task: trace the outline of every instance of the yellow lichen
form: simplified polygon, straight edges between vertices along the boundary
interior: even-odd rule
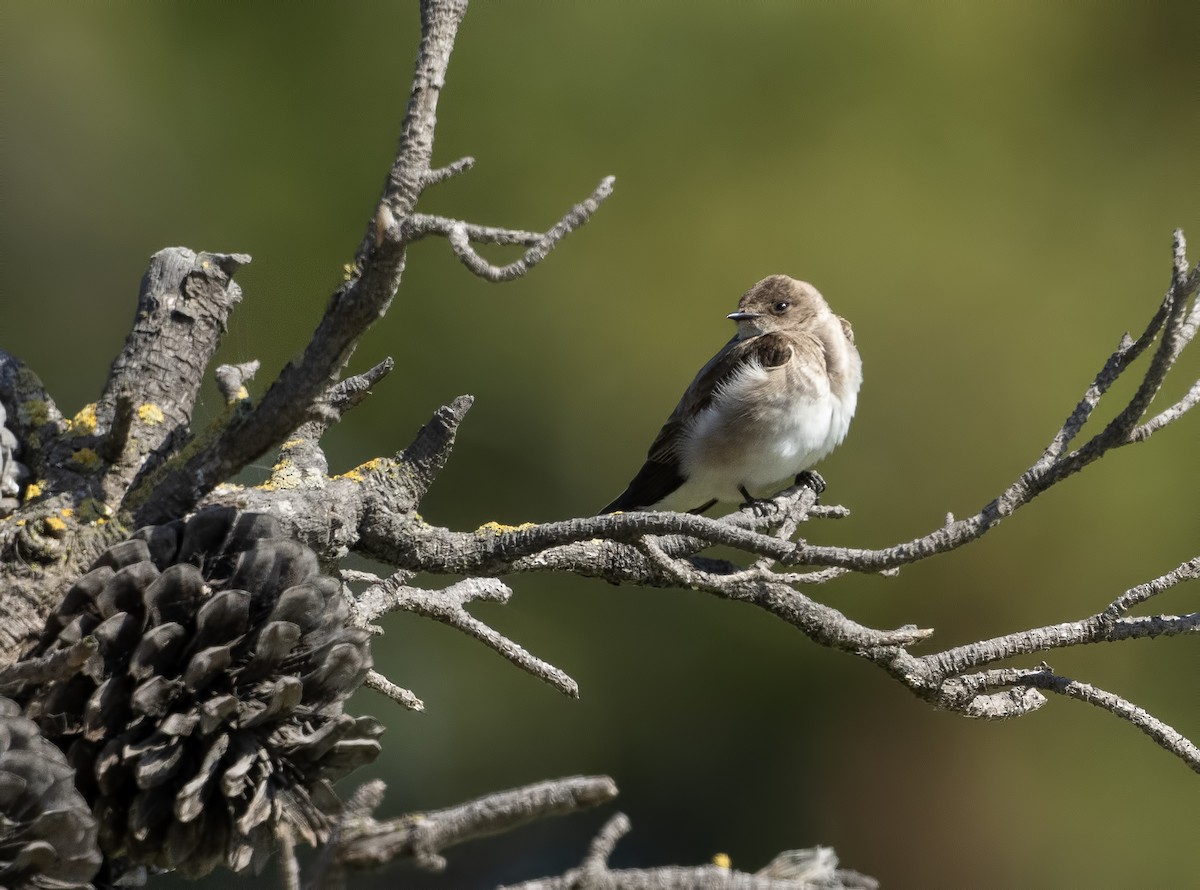
[[[26,489],[25,496],[25,501],[28,502],[33,500],[40,496],[43,492],[43,487],[46,483],[46,480],[38,480],[29,484]]]
[[[68,423],[68,434],[74,436],[93,435],[97,428],[96,403],[90,403],[82,408]]]
[[[502,524],[494,521],[489,521],[481,526],[475,531],[478,533],[495,533],[497,534],[516,531],[522,531],[534,527],[534,523],[528,522],[515,526]]]
[[[351,264],[344,264],[343,268],[344,276],[344,281],[352,281],[356,274],[356,268]]]
[[[50,533],[56,535],[60,535],[67,530],[67,524],[61,519],[55,516],[52,516],[43,518],[42,523],[45,529]]]
[[[140,420],[145,423],[154,425],[162,423],[165,419],[165,415],[159,407],[152,403],[145,403],[137,408],[137,415]]]
[[[384,458],[376,458],[367,461],[343,474],[333,477],[335,480],[344,479],[357,483],[362,483],[365,479],[366,474],[372,472],[380,471],[386,468],[387,464]]]
[[[290,461],[283,461],[275,465],[271,478],[258,487],[263,490],[289,490],[301,487],[304,480],[304,473]]]
[[[75,512],[74,508],[67,507],[63,508],[59,511],[63,517],[68,518],[74,516]]]
[[[716,867],[727,870],[731,868],[731,858],[726,853],[717,853],[712,857],[712,862]]]
[[[99,457],[93,449],[89,448],[82,448],[72,453],[71,460],[75,463],[83,467],[88,468],[92,467],[99,462]]]

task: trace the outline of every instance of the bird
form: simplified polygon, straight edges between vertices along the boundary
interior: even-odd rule
[[[737,323],[737,333],[697,374],[649,448],[645,463],[626,488],[601,514],[642,510],[671,510],[702,513],[721,501],[761,506],[763,493],[775,494],[794,476],[798,485],[807,476],[823,487],[823,480],[807,471],[844,440],[855,412],[863,369],[850,323],[835,314],[814,285],[778,273],[758,281],[741,297],[737,310],[726,317]]]

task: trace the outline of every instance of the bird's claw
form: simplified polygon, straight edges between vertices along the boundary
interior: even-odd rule
[[[819,497],[824,491],[826,487],[825,481],[819,473],[809,470],[804,470],[795,476],[795,486],[806,486],[812,489],[815,494]]]
[[[744,486],[739,486],[739,490],[745,499],[741,506],[742,509],[750,508],[754,515],[759,518],[766,518],[771,512],[774,505],[773,499],[765,498],[757,498],[750,495]]]

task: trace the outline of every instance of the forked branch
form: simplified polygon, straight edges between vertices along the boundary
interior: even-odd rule
[[[418,236],[440,230],[441,218],[414,214],[423,190],[469,169],[474,161],[467,157],[442,168],[431,167],[438,102],[459,26],[467,10],[466,0],[443,0],[421,5],[421,40],[398,149],[376,211],[361,242],[348,280],[333,295],[301,358],[288,364],[253,409],[233,417],[202,447],[187,448],[181,442],[149,485],[131,499],[137,525],[159,522],[184,514],[217,485],[290,436],[310,418],[310,411],[336,381],[367,329],[386,313],[402,281],[407,245]],[[609,176],[588,199],[571,209],[554,228],[530,238],[515,232],[507,243],[528,243],[526,255],[505,267],[492,267],[470,248],[473,233],[486,241],[490,230],[454,220],[445,233],[471,271],[498,281],[519,277],[543,259],[567,233],[587,221],[613,186]]]

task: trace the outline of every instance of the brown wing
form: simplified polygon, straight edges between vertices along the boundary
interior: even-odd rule
[[[741,340],[733,339],[699,371],[649,448],[646,462],[622,494],[602,510],[600,514],[645,508],[657,503],[680,487],[684,482],[679,461],[678,448],[690,420],[709,405],[721,386],[749,362],[755,362],[765,368],[777,367],[788,361],[792,354],[790,339],[785,334],[769,333]]]

